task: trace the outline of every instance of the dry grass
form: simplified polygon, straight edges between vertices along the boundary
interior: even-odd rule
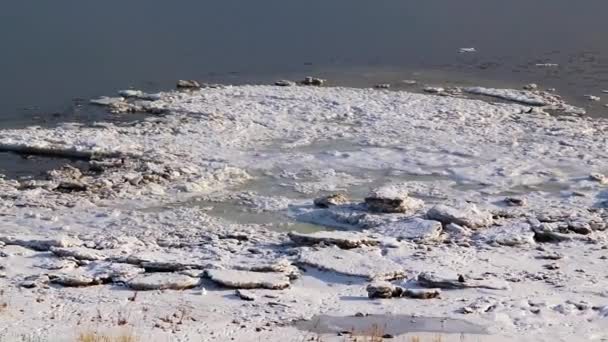
[[[352,331],[348,340],[346,341],[353,342],[380,342],[384,341],[385,337],[388,337],[385,332],[385,328],[374,324],[369,331],[364,331],[360,332]]]
[[[430,342],[443,342],[443,338],[441,335],[437,335],[431,338]],[[410,342],[423,342],[423,340],[418,336],[414,336],[410,338]]]
[[[4,299],[4,290],[0,290],[0,313],[4,312],[8,308],[8,304]]]
[[[87,332],[85,333],[81,333],[77,338],[76,342],[138,342],[141,340],[133,334],[128,333],[117,335],[109,335],[101,334],[94,332]]]

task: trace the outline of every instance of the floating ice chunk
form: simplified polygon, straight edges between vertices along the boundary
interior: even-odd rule
[[[382,256],[379,249],[361,248],[348,250],[344,250],[337,247],[329,247],[318,249],[305,249],[301,251],[299,261],[301,263],[322,269],[352,276],[364,277],[369,279],[382,280],[388,280],[399,279],[405,277],[405,272],[402,266]]]
[[[138,90],[134,90],[131,89],[127,90],[123,90],[119,91],[119,95],[125,98],[134,98],[147,101],[156,101],[161,99],[163,97],[159,94],[151,94]]]
[[[206,276],[213,281],[226,287],[240,289],[253,289],[257,288],[274,289],[284,289],[290,286],[290,281],[288,277],[282,273],[268,272],[256,272],[236,270],[228,270],[212,269],[205,272]]]
[[[511,89],[501,89],[478,87],[468,87],[463,89],[467,93],[478,95],[482,95],[494,97],[525,104],[533,106],[545,106],[549,104],[547,100],[540,96],[535,94],[528,91],[523,91]]]
[[[435,240],[439,238],[442,230],[442,224],[438,221],[419,219],[421,218],[414,218],[410,220],[399,221],[373,228],[373,232],[379,233],[385,236],[411,240]]]
[[[473,53],[477,52],[476,48],[460,48],[459,51],[459,53]]]
[[[392,86],[390,84],[386,83],[382,84],[378,84],[374,86],[374,88],[379,89],[388,89]]]
[[[423,88],[423,91],[428,93],[435,94],[439,94],[444,92],[445,90],[444,88],[440,87],[432,87],[428,86],[428,87]]]
[[[591,95],[587,94],[589,95],[584,95],[586,99],[587,98],[590,101],[594,101],[596,102],[601,100],[602,99],[598,96]]]
[[[0,242],[1,242],[7,245],[16,245],[32,249],[38,251],[48,251],[54,247],[61,248],[65,248],[77,246],[81,245],[82,242],[79,239],[70,237],[63,237],[43,239],[34,237],[21,236],[17,237],[9,236],[0,236]]]
[[[179,80],[177,83],[177,88],[180,89],[200,89],[201,87],[200,83],[198,81],[192,80]]]
[[[529,83],[531,84],[528,84],[524,86],[523,87],[524,90],[530,90],[528,91],[536,90],[538,89],[538,85],[534,83]]]
[[[68,273],[64,274],[50,275],[50,281],[55,284],[67,287],[82,287],[100,284],[101,282],[93,278],[86,275],[80,274],[69,274]]]
[[[316,206],[322,208],[327,208],[331,206],[341,205],[346,204],[350,201],[349,200],[344,194],[333,194],[327,196],[321,197],[314,200],[315,207]]]
[[[51,251],[56,255],[60,257],[71,257],[77,260],[93,261],[100,260],[104,259],[106,257],[102,254],[97,252],[96,250],[83,247],[75,247],[67,248],[51,247]]]
[[[171,273],[154,273],[150,274],[142,274],[135,277],[127,282],[127,285],[133,289],[139,291],[162,290],[168,289],[173,290],[180,290],[189,289],[195,287],[200,284],[200,279],[191,277],[187,275]]]
[[[314,86],[323,86],[326,82],[326,80],[319,78],[308,76],[301,82],[303,85]]]
[[[95,99],[91,99],[89,103],[102,106],[115,106],[120,104],[124,102],[125,98],[123,97],[110,97],[105,96]]]
[[[490,243],[497,243],[501,245],[508,246],[531,245],[535,244],[534,236],[535,234],[528,223],[515,223],[502,226],[490,228],[481,232],[479,236]]]
[[[279,80],[274,83],[277,86],[281,86],[285,87],[292,86],[296,85],[296,83],[292,81],[286,80]]]
[[[427,217],[432,220],[436,220],[446,224],[454,223],[455,224],[468,227],[474,229],[489,226],[494,222],[491,214],[482,210],[471,204],[468,204],[457,207],[451,207],[444,205],[436,205],[427,212]]]
[[[372,190],[370,194],[365,198],[365,202],[371,212],[386,213],[408,213],[412,214],[424,206],[424,201],[409,197],[407,191],[403,186],[397,185],[388,185]]]
[[[310,246],[322,243],[329,245],[335,245],[344,249],[348,249],[360,247],[365,245],[370,246],[378,245],[379,241],[359,233],[352,232],[330,231],[323,231],[310,234],[306,234],[294,232],[289,233],[290,239],[296,244],[304,246]]]
[[[125,98],[138,98],[142,96],[144,94],[143,91],[137,90],[127,89],[129,90],[122,90],[118,92],[119,95]]]

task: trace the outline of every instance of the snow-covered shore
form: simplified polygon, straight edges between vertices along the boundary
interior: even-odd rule
[[[474,325],[471,340],[587,341],[607,338],[608,317],[608,242],[607,141],[608,121],[586,118],[553,95],[540,92],[473,88],[468,92],[516,100],[519,104],[464,98],[457,91],[439,96],[381,90],[292,86],[231,86],[150,95],[123,91],[130,98],[101,101],[116,111],[149,111],[150,119],[117,126],[106,123],[0,131],[0,150],[73,158],[72,166],[52,171],[45,179],[5,179],[0,182],[0,306],[0,335],[9,338],[34,334],[45,340],[71,340],[81,331],[115,332],[126,329],[147,340],[300,341],[316,334],[293,324],[320,315],[342,316],[391,314],[448,319]],[[281,230],[275,225],[233,221],[230,212],[219,218],[212,207],[228,205],[242,212],[284,221]],[[413,325],[412,334],[441,333],[447,340],[461,338],[458,329],[430,329]],[[344,340],[335,333],[322,336],[324,341]],[[550,115],[547,108],[577,112]]]

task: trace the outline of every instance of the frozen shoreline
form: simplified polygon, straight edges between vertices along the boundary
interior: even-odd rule
[[[295,330],[291,322],[319,315],[350,316],[356,313],[413,315],[462,319],[489,329],[483,340],[599,340],[606,337],[602,327],[608,323],[607,260],[606,204],[607,140],[608,121],[573,115],[548,115],[545,108],[572,109],[555,97],[532,92],[475,88],[475,93],[518,99],[533,98],[536,107],[463,98],[366,89],[305,87],[241,86],[166,93],[118,103],[118,111],[143,110],[160,114],[143,121],[119,126],[104,123],[0,131],[0,147],[5,150],[51,153],[87,159],[76,167],[53,171],[47,180],[3,180],[0,184],[0,281],[7,314],[0,313],[0,335],[17,336],[34,331],[45,339],[54,335],[69,341],[75,329],[112,331],[127,327],[148,339],[168,337],[187,339],[284,340],[284,335],[306,337],[308,332]],[[228,223],[214,216],[204,207],[174,205],[198,198],[207,203],[233,201],[247,210],[270,215],[281,213],[297,221],[346,231],[309,237],[269,229],[263,225]],[[422,285],[420,274],[430,272],[453,280],[463,274],[467,287],[441,291],[441,299],[367,299],[367,285],[383,280],[412,291]],[[338,191],[351,197],[323,208],[313,205],[313,199]],[[230,287],[249,288],[254,301],[240,299]],[[380,188],[363,203],[362,188]],[[130,301],[134,289],[153,289]],[[128,315],[127,323],[116,322],[120,315]],[[177,311],[182,318],[165,319]]]

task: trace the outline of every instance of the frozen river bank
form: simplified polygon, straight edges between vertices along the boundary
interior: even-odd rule
[[[33,127],[0,131],[0,149],[14,153],[69,158],[71,166],[53,167],[46,175],[29,178],[10,176],[0,182],[0,273],[1,335],[18,336],[34,333],[46,340],[52,336],[68,340],[81,331],[112,333],[127,329],[146,339],[284,340],[287,335],[299,341],[314,333],[295,323],[321,315],[344,317],[360,314],[438,317],[455,329],[425,328],[412,323],[409,332],[436,332],[455,339],[462,334],[482,334],[482,340],[583,341],[604,339],[608,308],[605,271],[607,254],[606,136],[608,121],[585,117],[552,92],[477,88],[436,90],[438,96],[386,90],[292,86],[221,86],[216,88],[148,94],[122,91],[122,97],[102,100],[116,112],[145,111],[150,117],[128,123],[65,124],[52,128]],[[230,220],[232,211],[244,212],[239,220]],[[335,333],[322,336],[326,340],[340,338]],[[434,319],[428,319],[429,326],[442,326]],[[465,97],[474,92],[479,100]]]

